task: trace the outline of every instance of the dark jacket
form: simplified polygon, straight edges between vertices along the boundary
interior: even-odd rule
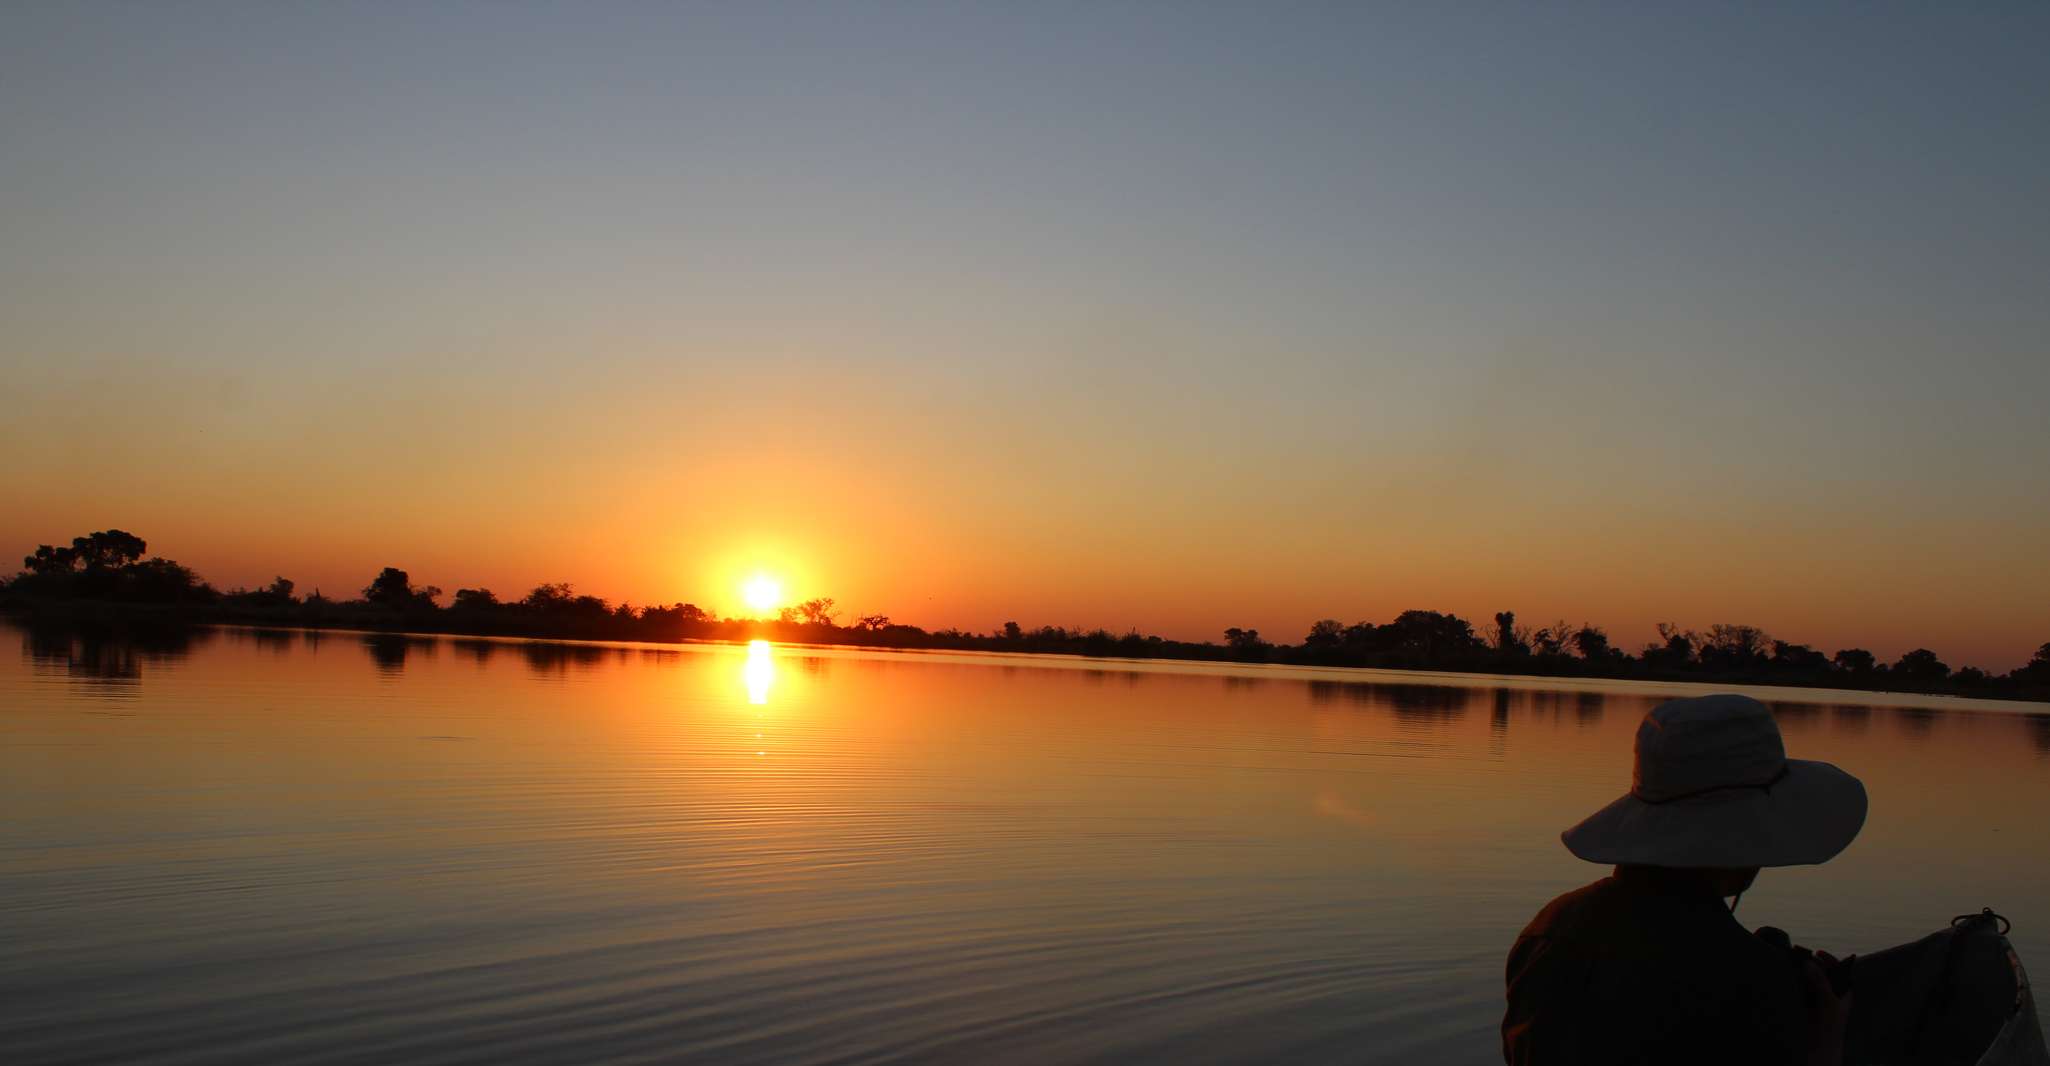
[[[1542,909],[1517,939],[1507,962],[1508,1006],[1502,1026],[1504,1058],[1512,1066],[1729,1063],[1797,1064],[1806,1053],[1807,1025],[1803,977],[1789,955],[1748,933],[1714,895],[1676,889],[1670,882],[1636,869],[1619,873],[1561,896]]]

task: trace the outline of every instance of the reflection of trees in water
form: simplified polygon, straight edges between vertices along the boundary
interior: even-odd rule
[[[1103,686],[1113,681],[1119,682],[1128,688],[1135,687],[1152,677],[1144,671],[1124,669],[1108,669],[1097,667],[1078,667],[1074,669],[1083,681],[1095,686]]]
[[[455,638],[451,642],[451,646],[457,654],[464,656],[480,666],[489,662],[499,648],[499,643],[495,641],[476,639]]]
[[[1889,717],[1909,739],[1918,741],[1926,738],[1940,721],[1947,721],[1953,726],[1970,723],[1973,717],[1968,714],[1960,717],[1957,712],[1927,707],[1877,707],[1869,705],[1788,701],[1769,704],[1784,729],[1790,732],[1827,732],[1836,734],[1855,735],[1869,732],[1875,713]]]
[[[1605,715],[1610,700],[1600,691],[1559,689],[1515,689],[1499,687],[1494,690],[1495,715],[1497,726],[1505,728],[1511,719],[1518,716],[1564,722],[1570,716],[1580,726],[1589,726],[1599,723]]]
[[[1591,716],[1596,719],[1600,718],[1602,704],[1599,693],[1575,692],[1562,690],[1531,690],[1526,693],[1524,700],[1533,714],[1555,720],[1565,719],[1570,705],[1577,720],[1585,721]],[[1587,702],[1589,697],[1593,697],[1592,706]]]
[[[37,622],[22,627],[24,655],[37,670],[61,671],[71,679],[109,696],[133,696],[147,667],[169,667],[188,657],[194,647],[214,638],[216,631],[176,625],[110,626],[102,624]]]
[[[817,678],[825,678],[830,671],[830,660],[822,656],[805,656],[797,659],[796,663],[807,675]]]
[[[51,668],[61,668],[72,679],[113,688],[139,683],[142,674],[141,661],[133,646],[125,642],[82,638],[57,640],[47,637],[36,641],[30,656],[39,664]]]
[[[1343,702],[1390,711],[1399,719],[1420,722],[1445,722],[1463,715],[1474,701],[1486,696],[1491,734],[1499,741],[1516,721],[1565,721],[1569,717],[1585,727],[1600,722],[1610,710],[1629,714],[1632,723],[1673,697],[1565,689],[1436,686],[1319,679],[1307,681],[1308,694],[1314,703]],[[1942,722],[1945,730],[1993,728],[1996,720],[2019,720],[2036,751],[2050,758],[2050,714],[1981,713],[1929,707],[1894,707],[1778,699],[1766,703],[1785,731],[1790,735],[1828,733],[1852,735],[1867,733],[1877,716],[1891,719],[1910,742],[1925,741]],[[1231,678],[1224,678],[1227,687],[1238,688]]]
[[[1341,701],[1363,704],[1374,702],[1370,686],[1364,683],[1357,683],[1322,680],[1311,680],[1307,682],[1309,696],[1313,702],[1326,704]]]
[[[1379,685],[1384,690],[1397,717],[1408,720],[1443,721],[1454,719],[1464,714],[1474,694],[1471,690],[1441,686],[1413,685]]]
[[[1832,731],[1845,733],[1860,734],[1869,731],[1872,715],[1872,707],[1860,705],[1833,705],[1830,709],[1830,718]]]
[[[407,654],[406,637],[387,634],[364,635],[363,644],[380,672],[388,674],[395,674],[403,671]]]
[[[288,653],[297,642],[298,634],[292,630],[258,628],[247,631],[251,642],[258,648],[269,653],[281,655]]]
[[[1446,721],[1464,714],[1474,695],[1472,690],[1450,686],[1321,680],[1308,681],[1310,698],[1315,702],[1326,703],[1340,701],[1389,709],[1400,719],[1422,721]]]
[[[229,626],[217,630],[222,640],[231,645],[253,645],[257,650],[273,654],[284,654],[290,651],[299,638],[298,631],[290,629]]]
[[[543,674],[564,674],[573,666],[581,670],[593,668],[602,663],[613,649],[595,645],[530,642],[519,646],[523,658],[531,671]]]
[[[1895,711],[1895,719],[1909,735],[1918,738],[1927,736],[1943,712],[1924,708],[1900,708]]]
[[[1227,674],[1220,678],[1224,688],[1229,691],[1250,691],[1266,685],[1270,679]]]
[[[386,675],[396,675],[403,672],[408,656],[416,650],[431,654],[436,642],[435,638],[386,633],[363,635],[362,643],[379,672]]]
[[[1824,709],[1823,705],[1814,703],[1787,701],[1770,701],[1766,704],[1774,716],[1784,726],[1791,723],[1806,726],[1817,724],[1821,719]]]
[[[1570,715],[1575,724],[1584,728],[1598,724],[1605,716],[1609,698],[1599,691],[1552,689],[1516,689],[1497,687],[1492,690],[1491,729],[1497,735],[1506,733],[1512,720],[1518,717],[1562,722]]]
[[[619,663],[669,661],[680,658],[682,653],[673,649],[613,647],[601,645],[535,641],[510,642],[498,640],[458,637],[448,641],[456,653],[481,666],[502,652],[517,653],[534,672],[546,674],[563,673],[571,667],[586,668],[597,666],[609,658]]]

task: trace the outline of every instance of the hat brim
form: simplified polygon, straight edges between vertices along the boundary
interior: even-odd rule
[[[1786,775],[1769,787],[1720,790],[1656,805],[1626,794],[1560,835],[1567,849],[1581,859],[1602,864],[1734,868],[1820,864],[1840,853],[1858,835],[1867,814],[1867,795],[1858,779],[1828,763],[1788,759]]]

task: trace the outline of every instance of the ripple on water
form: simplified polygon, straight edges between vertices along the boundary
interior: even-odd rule
[[[1336,683],[1288,675],[1014,669],[963,659],[807,652],[798,667],[770,656],[768,684],[739,650],[524,652],[275,640],[206,642],[146,661],[117,687],[81,682],[49,655],[0,662],[0,944],[0,1045],[21,1062],[1029,1062],[1488,1061],[1495,1057],[1502,954],[1521,923],[1549,896],[1598,874],[1562,854],[1556,833],[1625,784],[1631,729],[1651,697],[1624,687],[1569,694],[1451,678],[1436,686]],[[1783,714],[1789,748],[1857,771],[1875,796],[1868,835],[1838,862],[1761,881],[1745,912],[1857,950],[1908,937],[1962,909],[2031,899],[2050,873],[2050,848],[2030,815],[2050,802],[2050,758],[2027,718],[1923,709],[1899,729],[1894,707]],[[2017,928],[2024,956],[2050,960],[2050,920]]]

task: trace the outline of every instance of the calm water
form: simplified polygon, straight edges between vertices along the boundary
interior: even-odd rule
[[[0,678],[0,1051],[7,1062],[1080,1061],[1496,1062],[1501,961],[1515,932],[1545,899],[1602,873],[1566,855],[1556,833],[1626,788],[1632,728],[1653,701],[1684,689],[1611,683],[1570,691],[1477,678],[1153,666],[776,648],[574,646],[221,630],[142,647],[5,629]],[[2049,707],[1871,706],[1886,697],[1776,693],[1790,751],[1839,763],[1868,782],[1872,815],[1862,839],[1829,866],[1766,873],[1740,913],[1841,953],[1902,941],[1985,904],[2006,911],[2037,974],[2050,973],[2050,721]]]

